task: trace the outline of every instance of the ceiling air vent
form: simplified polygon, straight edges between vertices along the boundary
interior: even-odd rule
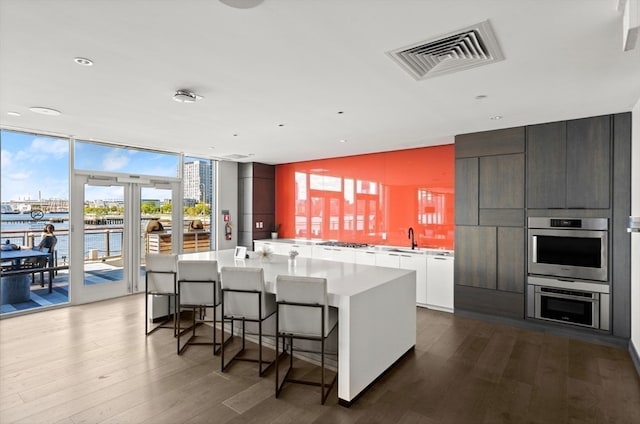
[[[229,161],[236,161],[248,158],[250,156],[246,155],[233,153],[232,154],[228,154],[219,156],[214,156],[213,158],[215,159]]]
[[[454,72],[503,60],[504,58],[488,20],[478,24],[434,38],[387,52],[388,55],[417,80],[423,79]]]

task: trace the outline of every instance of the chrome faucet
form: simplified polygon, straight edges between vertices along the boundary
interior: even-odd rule
[[[411,249],[413,250],[419,245],[415,242],[414,235],[414,231],[412,227],[409,227],[408,232],[408,238],[411,239]]]

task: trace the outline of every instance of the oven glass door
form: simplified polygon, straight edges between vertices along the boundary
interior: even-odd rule
[[[583,325],[591,327],[595,327],[597,324],[595,321],[595,301],[592,299],[576,299],[546,295],[542,293],[539,296],[540,304],[540,318],[550,319],[558,321]]]
[[[602,253],[601,238],[571,237],[559,236],[539,235],[537,238],[537,262],[540,263],[597,268],[602,267]]]
[[[607,232],[601,231],[529,229],[529,264],[528,273],[534,274],[591,280],[608,281],[607,262]]]

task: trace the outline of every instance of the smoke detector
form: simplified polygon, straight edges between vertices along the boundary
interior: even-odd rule
[[[183,89],[178,89],[173,96],[173,100],[177,102],[184,103],[193,103],[197,100],[204,98],[202,96],[198,95],[193,92],[189,90]]]

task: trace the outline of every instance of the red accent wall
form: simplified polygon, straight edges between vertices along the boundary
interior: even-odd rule
[[[276,222],[281,224],[280,237],[286,238],[321,239],[400,246],[411,246],[408,237],[408,228],[413,226],[418,247],[454,249],[454,144],[439,146],[276,165]]]

